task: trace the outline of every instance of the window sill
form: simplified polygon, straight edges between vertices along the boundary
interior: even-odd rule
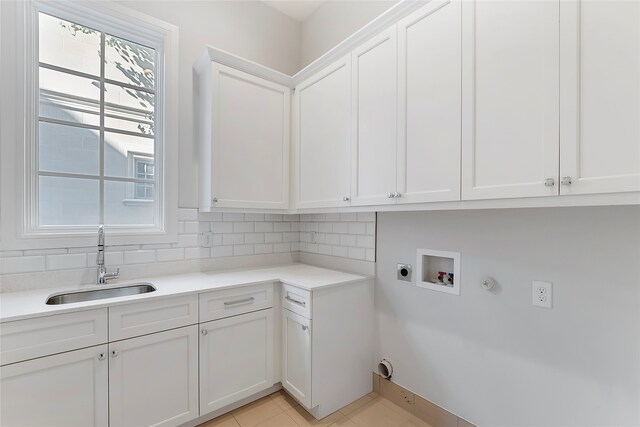
[[[151,205],[153,204],[153,200],[139,199],[125,199],[121,202],[126,206],[144,206]]]

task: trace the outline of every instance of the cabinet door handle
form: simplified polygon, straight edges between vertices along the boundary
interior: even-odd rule
[[[113,357],[117,357],[119,353],[120,352],[116,350],[112,350],[111,352],[111,356]]]
[[[106,356],[105,353],[100,353],[97,358],[100,361],[104,360]]]
[[[553,178],[547,178],[546,180],[545,178],[544,185],[547,187],[551,187],[555,186],[555,179]]]
[[[402,197],[401,193],[397,192],[395,192],[394,195],[395,198],[399,198]]]
[[[202,337],[203,336],[206,336],[208,333],[209,332],[205,329],[204,328],[201,332]]]
[[[218,201],[217,197],[213,197],[212,199],[212,203],[217,203]]]
[[[241,304],[253,303],[255,299],[254,297],[250,297],[248,298],[242,299],[234,301],[226,302],[224,302],[225,309],[227,307],[236,305]]]
[[[572,178],[570,176],[566,176],[561,178],[561,184],[563,185],[567,185],[567,186],[572,184]]]
[[[306,302],[296,300],[292,298],[287,295],[284,299],[292,303],[299,305],[303,307],[306,307]]]
[[[302,330],[304,331],[308,330],[308,326],[306,325],[302,325]]]
[[[344,202],[348,202],[350,199],[350,197],[348,196],[344,196],[343,199]]]
[[[394,197],[394,193],[389,192],[387,195],[388,198],[392,198]]]

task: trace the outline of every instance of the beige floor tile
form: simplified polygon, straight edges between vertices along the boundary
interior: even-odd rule
[[[344,417],[330,425],[329,427],[360,427],[353,423],[348,417]]]
[[[457,427],[458,423],[458,418],[454,415],[434,404],[416,395],[415,400],[415,410],[414,414],[420,419],[426,422],[433,427]]]
[[[241,427],[253,427],[260,423],[276,416],[284,412],[270,396],[267,396],[257,401],[242,407],[232,412],[234,417]]]
[[[381,378],[379,388],[379,394],[384,398],[392,402],[412,414],[414,413],[414,407],[415,395],[402,387],[388,380],[382,379]]]
[[[377,398],[353,411],[348,417],[352,422],[361,427],[399,427],[409,418],[393,410],[381,402],[381,398]]]
[[[205,423],[199,425],[198,427],[239,427],[239,425],[235,419],[231,414],[226,414],[209,421]]]
[[[270,395],[272,399],[283,411],[287,411],[299,405],[298,402],[281,389],[280,391]]]
[[[341,412],[337,411],[329,415],[321,420],[317,420],[308,412],[301,406],[298,406],[288,411],[287,410],[287,414],[296,422],[298,426],[303,427],[311,426],[326,427],[345,417]]]
[[[295,421],[291,418],[285,413],[280,414],[276,416],[261,422],[254,427],[298,427]]]
[[[367,403],[372,402],[373,398],[367,395],[366,395],[340,409],[340,412],[345,415],[348,415],[358,408],[362,406]]]
[[[404,407],[399,406],[394,402],[383,397],[378,398],[382,404],[383,404],[391,410],[398,412],[398,413],[406,418],[411,418],[415,415],[414,414]],[[413,408],[414,407],[409,408],[412,410]]]
[[[411,418],[404,422],[401,426],[402,427],[432,427],[431,425],[420,419],[414,416],[411,417]]]

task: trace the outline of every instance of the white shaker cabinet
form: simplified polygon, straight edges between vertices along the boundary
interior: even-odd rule
[[[366,42],[352,52],[352,94],[351,187],[352,205],[375,205],[395,203],[396,183],[396,115],[397,69],[396,65],[397,49],[396,26]]]
[[[42,427],[78,427],[91,426],[104,427],[108,426],[108,368],[107,345],[100,345],[12,364],[0,367],[0,425],[7,426]]]
[[[350,194],[350,159],[351,115],[351,64],[349,54],[297,86],[294,93],[293,160],[295,167],[295,186],[293,202],[297,208],[309,208],[349,206]]]
[[[288,87],[218,63],[209,61],[198,66],[198,130],[200,142],[200,211],[209,211],[216,208],[234,208],[272,210],[286,210],[289,205],[289,151],[291,91]]]
[[[560,141],[561,180],[560,194],[608,193],[630,191],[640,191],[640,1],[606,1],[560,1],[561,55],[561,126]]]
[[[461,1],[435,0],[398,22],[398,149],[397,172],[397,203],[412,203],[460,200],[461,112]]]
[[[292,396],[308,408],[312,408],[311,393],[311,320],[285,309],[282,312],[282,385]]]
[[[194,325],[115,342],[109,344],[109,403],[110,427],[149,426],[173,426],[181,424],[199,416],[198,407],[198,355],[197,326]]]
[[[462,6],[463,118],[462,195],[463,200],[558,195],[559,172],[559,3],[552,1],[463,1]]]
[[[200,324],[200,414],[203,415],[272,387],[274,383],[274,329],[273,308],[257,311]]]

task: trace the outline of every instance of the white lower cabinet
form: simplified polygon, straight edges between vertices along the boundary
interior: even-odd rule
[[[274,362],[274,329],[273,308],[267,309],[200,324],[200,410],[201,416],[273,386],[274,382],[273,366]]]
[[[311,320],[283,308],[282,319],[282,385],[291,395],[308,408],[312,408],[311,391]]]
[[[65,427],[108,426],[108,373],[107,344],[87,348],[26,361],[0,367],[0,426]]]
[[[198,358],[197,325],[184,327],[125,340],[109,344],[109,404],[110,426],[176,426],[199,416],[198,409]]]

